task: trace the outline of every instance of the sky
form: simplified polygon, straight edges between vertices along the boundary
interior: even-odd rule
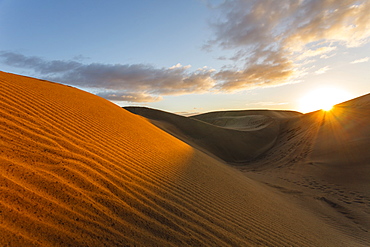
[[[307,107],[308,102],[320,101],[319,97],[342,95],[341,101],[370,93],[370,1],[340,0],[231,0],[227,1],[217,0],[140,0],[136,1],[120,0],[70,0],[58,1],[0,0],[0,70],[7,72],[44,79],[73,86],[105,98],[121,106],[145,106],[186,115],[221,110],[258,109],[281,109],[307,112],[321,106]],[[315,94],[321,87],[326,89]],[[307,104],[302,107],[302,98]]]

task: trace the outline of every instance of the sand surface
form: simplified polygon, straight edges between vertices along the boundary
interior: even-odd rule
[[[292,113],[229,115],[226,120],[213,122],[154,111],[151,122],[96,96],[71,87],[45,81],[0,72],[0,246],[369,246],[369,155],[367,151],[369,144],[369,97],[341,106],[341,113],[352,111],[337,129],[339,133],[333,131],[336,122],[327,120],[323,123],[322,112],[305,115]]]
[[[200,149],[206,150],[225,161],[230,162],[241,162],[255,158],[265,152],[273,146],[279,133],[279,123],[272,118],[264,119],[256,121],[250,121],[247,119],[239,117],[234,121],[227,121],[231,124],[237,128],[235,128],[226,125],[218,126],[212,122],[200,121],[195,117],[190,118],[148,108],[140,107],[125,107],[129,111],[155,121],[156,125],[185,142]],[[246,130],[242,128],[244,122],[252,122]]]

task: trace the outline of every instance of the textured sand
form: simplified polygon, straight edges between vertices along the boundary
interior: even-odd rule
[[[317,217],[322,219],[334,229],[339,229],[342,234],[351,236],[366,246],[370,241],[370,151],[370,94],[338,105],[332,111],[328,112],[319,111],[304,115],[296,112],[260,110],[212,112],[191,117],[219,127],[223,129],[243,131],[249,134],[236,137],[246,141],[244,145],[256,145],[248,138],[255,132],[272,125],[278,126],[278,132],[271,148],[253,158],[243,162],[239,160],[232,162],[225,156],[211,150],[205,142],[197,142],[197,148],[226,161],[240,170],[249,178],[267,185],[289,201],[297,203],[299,208],[309,211]],[[191,121],[187,121],[188,126],[185,128],[172,119],[182,119],[177,116],[151,109],[130,107],[129,110],[150,118],[153,123],[188,143],[194,143],[191,129],[194,129]],[[212,137],[207,142],[223,145],[222,139]],[[239,150],[240,146],[232,146],[233,150]],[[257,145],[263,144],[264,138]]]
[[[261,156],[266,155],[265,160],[275,156],[268,152],[284,148],[282,141],[290,127],[300,126],[301,117],[292,122],[285,119],[281,122],[274,120],[279,126],[278,131],[269,129],[270,123],[261,128],[268,128],[266,139],[274,136],[273,146],[251,158],[262,165],[255,172],[247,165],[240,166],[239,170],[225,163],[219,158],[197,149],[165,132],[142,117],[133,114],[103,99],[77,89],[45,81],[0,72],[0,246],[259,246],[367,246],[370,242],[365,229],[356,231],[352,225],[342,227],[343,222],[334,222],[345,214],[329,211],[335,208],[332,199],[324,196],[308,200],[312,207],[302,206],[302,200],[295,198],[297,194],[284,192],[277,184],[291,183],[271,175],[273,170],[290,169],[286,158],[271,164],[263,163]],[[363,196],[362,210],[355,208],[363,217],[369,211],[367,199]],[[330,154],[315,152],[311,160],[328,158]],[[290,180],[299,179],[302,174],[297,172]],[[304,135],[297,131],[294,141]],[[208,138],[203,147],[209,150]],[[358,222],[359,227],[365,228],[367,224]],[[329,220],[327,212],[335,214]]]

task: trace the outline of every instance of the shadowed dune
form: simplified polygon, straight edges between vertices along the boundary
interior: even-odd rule
[[[158,110],[142,107],[124,107],[129,111],[155,121],[156,125],[191,145],[195,145],[201,149],[209,152],[227,162],[243,162],[257,157],[273,146],[279,132],[279,123],[272,118],[263,119],[260,125],[252,127],[248,126],[246,130],[242,130],[242,124],[243,120],[239,121],[233,121],[234,125],[240,128],[230,128],[230,126],[217,126],[203,121],[199,121],[196,117],[189,118]]]
[[[273,124],[279,126],[272,146],[251,159],[240,162],[228,162],[246,174],[246,176],[269,186],[279,193],[296,202],[303,208],[327,219],[327,223],[347,234],[351,235],[368,243],[370,242],[370,180],[370,123],[370,96],[369,94],[335,106],[330,112],[318,111],[307,114],[288,111],[255,110],[212,112],[190,117],[189,118],[231,130],[247,130],[247,134]],[[184,117],[168,115],[156,110],[139,108],[134,108],[136,112],[152,120],[154,124],[182,139],[189,142],[189,136],[178,123]],[[224,137],[209,139],[208,143],[222,143]],[[207,143],[197,143],[200,150],[210,150]],[[189,132],[193,127],[193,121],[181,121],[188,124]],[[225,161],[229,161],[216,152],[212,153]],[[178,122],[170,121],[168,117],[177,118]],[[253,141],[248,144],[253,145]]]
[[[368,94],[353,100],[337,105],[329,112],[322,111],[318,111],[280,121],[280,132],[274,146],[258,158],[248,163],[251,167],[261,170],[299,166],[302,173],[308,173],[313,172],[314,176],[331,182],[348,186],[360,190],[369,196],[370,186],[369,180],[370,174],[370,153],[368,149],[370,145],[370,95]]]
[[[244,171],[248,177],[266,184],[285,194],[290,195],[290,199],[299,201],[302,207],[324,216],[333,226],[360,239],[370,242],[370,154],[369,150],[370,144],[370,94],[336,105],[330,112],[318,111],[298,117],[284,120],[281,124],[281,129],[274,146],[256,159],[247,163],[239,169]]]
[[[278,121],[282,119],[288,118],[295,117],[302,115],[301,113],[292,111],[270,110],[243,110],[239,111],[225,111],[211,112],[198,115],[191,117],[217,126],[227,128],[241,130],[249,130],[251,131],[266,127],[267,126],[277,120]]]
[[[60,84],[0,72],[0,246],[259,246],[366,246],[369,242],[352,234],[345,234],[313,211],[301,208],[298,202],[291,200],[268,185],[252,179],[241,172],[194,148],[158,128],[145,119],[129,112],[97,96]]]
[[[322,172],[322,177],[333,183],[342,184],[353,189],[361,191],[370,197],[370,94],[352,100],[335,106],[333,110],[324,115],[322,124],[314,141],[313,150],[310,156],[311,162],[321,164]]]

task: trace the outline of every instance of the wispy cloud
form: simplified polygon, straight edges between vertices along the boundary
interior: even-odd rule
[[[332,57],[336,55],[335,53],[331,54],[324,54],[320,56],[320,59],[327,59]]]
[[[106,92],[98,93],[97,95],[106,99],[114,101],[137,102],[135,103],[152,102],[161,101],[163,98],[160,96],[154,96],[143,93],[130,93],[123,91],[124,92],[118,91],[115,91],[111,92]]]
[[[315,74],[319,75],[322,74],[326,73],[327,71],[331,69],[329,66],[324,66],[326,67],[323,67],[319,69],[316,71],[315,70]]]
[[[368,62],[370,58],[369,57],[365,57],[365,58],[355,60],[351,62],[351,64],[355,64],[360,63]]]
[[[304,59],[321,55],[320,58],[323,58],[323,56],[328,56],[326,54],[337,49],[337,47],[333,46],[325,46],[315,49],[309,49],[305,50],[302,54],[297,57],[297,60],[301,60]]]
[[[196,93],[203,93],[213,88],[215,83],[211,76],[214,71],[205,67],[192,72],[187,71],[191,67],[178,64],[169,68],[156,68],[150,65],[142,64],[104,64],[98,63],[84,64],[74,61],[63,61],[59,60],[51,61],[46,61],[41,58],[32,56],[28,57],[17,53],[7,52],[1,52],[0,57],[3,63],[12,66],[31,69],[42,75],[44,79],[65,83],[76,86],[89,87],[105,90],[109,90],[109,93],[102,93],[98,95],[111,100],[135,102],[150,102],[157,101],[162,99],[161,95],[176,95]]]

